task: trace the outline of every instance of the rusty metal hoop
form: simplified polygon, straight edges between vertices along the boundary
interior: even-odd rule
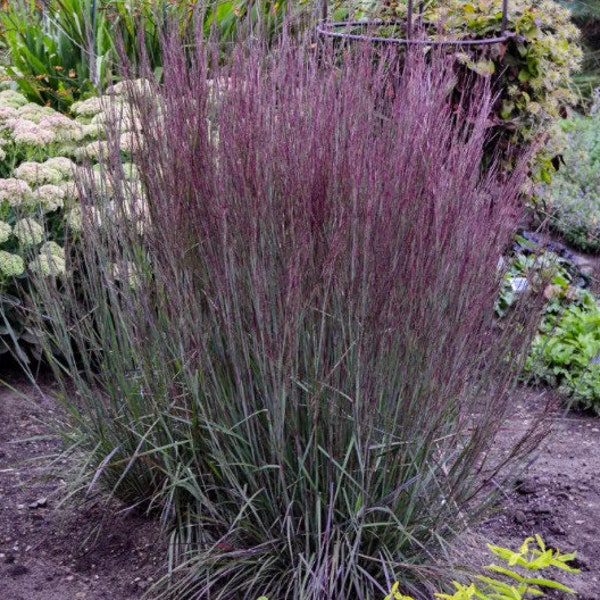
[[[318,34],[327,37],[359,41],[376,42],[403,45],[454,46],[469,46],[493,44],[506,41],[510,35],[506,30],[508,19],[508,0],[502,0],[502,15],[501,26],[502,36],[486,38],[474,40],[440,40],[418,39],[412,37],[413,29],[413,0],[407,0],[407,21],[369,21],[365,20],[359,21],[328,21],[328,0],[321,0],[321,19],[316,29]],[[356,34],[340,31],[342,28],[355,27],[375,27],[385,25],[389,26],[406,25],[406,38],[395,38],[372,35]],[[423,0],[419,4],[419,16],[422,16]]]

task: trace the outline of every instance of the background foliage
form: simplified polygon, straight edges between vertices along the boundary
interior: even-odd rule
[[[530,376],[534,381],[540,381],[557,388],[572,404],[585,409],[591,409],[600,415],[600,311],[597,298],[588,292],[582,292],[576,302],[571,302],[566,307],[552,306],[542,322],[541,330],[534,340],[527,365]]]
[[[580,29],[582,34],[584,53],[583,67],[581,73],[576,75],[574,80],[579,91],[585,98],[589,98],[593,90],[600,85],[600,76],[598,75],[600,67],[600,2],[596,0],[561,0],[560,4],[570,10],[574,22]]]
[[[291,3],[284,1],[208,1],[186,0],[175,2],[167,0],[50,0],[43,2],[35,0],[11,0],[0,8],[1,39],[8,52],[10,74],[29,100],[50,105],[65,112],[75,100],[84,98],[108,87],[118,73],[118,65],[123,55],[131,60],[139,57],[140,43],[155,72],[161,73],[161,56],[159,45],[159,31],[168,20],[175,19],[182,34],[189,33],[190,25],[199,18],[204,24],[204,35],[215,33],[225,43],[231,44],[238,34],[258,34],[271,37],[279,27]],[[312,3],[306,0],[293,3],[293,10],[301,21],[303,15],[314,14]]]
[[[597,90],[588,116],[575,116],[570,120],[561,122],[561,133],[563,137],[563,166],[556,175],[552,185],[545,187],[541,196],[545,213],[549,216],[551,226],[576,248],[585,252],[598,253],[600,249],[600,110]]]
[[[503,43],[462,48],[448,46],[464,69],[491,78],[499,95],[490,116],[492,153],[499,148],[503,150],[506,166],[510,166],[512,151],[530,143],[542,131],[547,131],[549,126],[576,97],[571,90],[571,74],[580,66],[581,52],[577,44],[579,33],[571,21],[569,11],[551,0],[532,2],[528,0],[515,0],[510,2],[507,25],[508,39]],[[475,0],[471,2],[461,0],[439,1],[425,2],[422,18],[427,35],[435,40],[475,40],[502,36],[502,4],[500,0]],[[550,181],[554,168],[551,162],[555,151],[541,148],[532,167],[534,181]],[[385,18],[406,18],[406,2],[389,3],[382,11]],[[465,84],[460,77],[457,82],[458,89]],[[382,12],[378,4],[375,12]],[[421,35],[417,27],[415,35]],[[414,16],[417,26],[420,21]]]

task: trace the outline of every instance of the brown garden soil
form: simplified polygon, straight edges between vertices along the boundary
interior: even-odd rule
[[[524,431],[534,418],[544,413],[548,428],[548,435],[531,457],[527,467],[517,481],[514,488],[502,490],[501,500],[494,514],[470,535],[465,537],[458,546],[469,558],[464,557],[466,565],[494,563],[493,556],[486,551],[486,542],[517,550],[526,537],[539,534],[548,546],[564,553],[577,551],[577,557],[571,564],[581,570],[577,575],[551,569],[547,574],[576,590],[578,600],[600,600],[600,417],[589,413],[567,411],[552,391],[521,388],[514,399],[514,411],[504,425],[499,437],[500,447]],[[547,598],[559,599],[575,597],[562,592],[547,591]]]
[[[66,458],[55,461],[62,445],[45,423],[54,418],[59,410],[53,398],[51,381],[41,385],[42,395],[26,380],[13,374],[9,381],[13,388],[0,387],[0,600],[127,600],[141,597],[160,576],[166,549],[155,523],[115,505],[108,506],[97,499],[80,504],[59,504],[67,486],[64,478]],[[589,414],[565,413],[551,393],[523,388],[515,398],[513,414],[502,430],[501,440],[508,440],[526,428],[531,419],[550,408],[548,415],[551,432],[534,456],[516,489],[505,490],[498,511],[475,531],[460,538],[458,561],[473,564],[471,557],[476,556],[486,565],[485,541],[516,549],[526,536],[539,533],[549,545],[564,552],[578,550],[576,564],[582,572],[557,578],[578,590],[580,600],[600,600],[600,418]],[[556,593],[549,598],[567,598],[563,593]]]
[[[0,378],[9,383],[13,389],[0,385],[0,600],[128,600],[141,597],[154,581],[160,578],[166,550],[156,524],[115,504],[108,504],[98,498],[82,503],[59,503],[67,488],[65,477],[67,459],[58,458],[62,444],[45,423],[53,420],[59,410],[52,396],[52,384],[48,381],[40,386],[41,393],[24,378],[4,373],[0,361]]]

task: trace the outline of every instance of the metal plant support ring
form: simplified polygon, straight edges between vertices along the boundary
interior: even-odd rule
[[[375,42],[402,45],[449,46],[474,46],[498,43],[506,41],[510,36],[506,31],[508,19],[508,0],[503,0],[502,5],[501,36],[471,40],[443,40],[419,39],[413,38],[413,0],[407,0],[407,19],[403,21],[349,21],[327,22],[327,0],[322,0],[321,9],[321,22],[316,29],[319,34],[326,37],[357,41]],[[406,25],[406,38],[396,38],[345,32],[340,30],[352,27],[367,27],[395,26],[399,25]],[[419,18],[422,16],[423,2],[420,2]]]

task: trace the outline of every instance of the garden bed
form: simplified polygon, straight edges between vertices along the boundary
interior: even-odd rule
[[[0,558],[10,597],[30,599],[51,589],[57,598],[136,598],[152,587],[166,556],[156,522],[139,518],[143,506],[175,529],[169,559],[179,569],[170,592],[174,598],[315,599],[381,598],[393,584],[422,600],[426,589],[448,583],[447,564],[431,567],[442,540],[465,527],[465,515],[478,522],[491,478],[501,466],[508,474],[537,441],[536,415],[546,404],[540,395],[507,396],[515,357],[523,356],[538,322],[525,315],[548,299],[558,311],[567,300],[582,302],[600,321],[600,307],[584,287],[588,280],[550,252],[535,257],[525,245],[506,273],[501,323],[492,323],[491,309],[498,294],[498,261],[520,220],[523,189],[533,189],[526,173],[547,181],[546,160],[535,169],[511,149],[531,142],[520,111],[550,118],[564,99],[561,86],[577,53],[568,46],[576,31],[565,22],[564,39],[544,38],[556,23],[547,7],[514,28],[534,33],[530,44],[514,47],[526,65],[498,69],[507,95],[492,94],[496,63],[461,57],[407,55],[402,72],[372,66],[397,64],[370,52],[340,55],[310,44],[297,48],[287,36],[273,51],[254,43],[222,64],[213,60],[220,48],[185,43],[175,29],[164,40],[160,82],[147,56],[138,80],[114,84],[106,105],[94,98],[70,105],[72,120],[7,89],[3,149],[14,157],[3,174],[2,255],[5,348],[24,362],[46,355],[73,423],[62,430],[73,453],[68,459],[27,461],[59,450],[40,422],[61,414],[53,402],[53,384],[41,384],[41,393],[20,380],[4,401],[6,429],[2,489],[7,498]],[[508,507],[473,536],[474,551],[459,549],[450,564],[458,567],[484,554],[485,540],[515,547],[529,534],[540,533],[562,550],[582,549],[581,566],[597,563],[578,528],[585,485],[563,486],[564,456],[580,456],[573,450],[556,458],[551,476],[539,479],[533,466],[516,489],[502,489]],[[536,380],[560,384],[556,354],[549,356]],[[493,135],[495,160],[490,160],[490,115],[499,110],[507,138]],[[586,351],[580,332],[580,375],[597,362],[600,350]],[[54,121],[74,132],[67,145],[52,128]],[[84,503],[57,504],[72,489]],[[556,430],[577,444],[577,436],[559,421]],[[537,80],[548,61],[557,77]],[[552,456],[558,440],[552,439],[538,460]],[[31,132],[47,135],[32,148]],[[560,313],[545,329],[562,324]],[[110,503],[100,489],[113,489]],[[496,57],[502,64],[509,44]]]

